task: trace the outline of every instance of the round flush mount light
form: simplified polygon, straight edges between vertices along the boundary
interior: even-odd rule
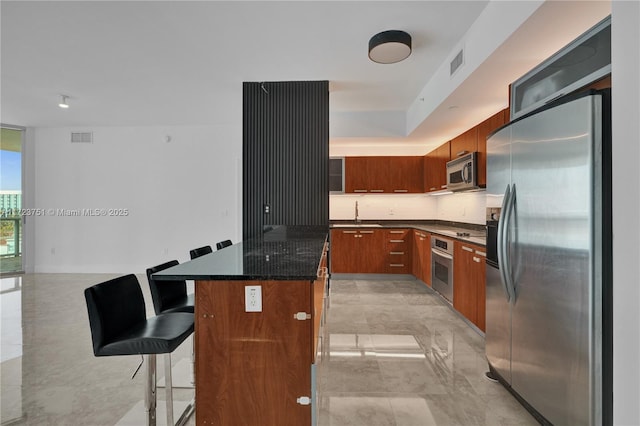
[[[408,33],[398,30],[389,30],[377,34],[372,37],[369,42],[369,58],[376,63],[387,64],[395,63],[406,59],[411,53],[411,46],[412,42],[411,37]]]
[[[61,108],[62,108],[66,109],[69,108],[68,99],[69,97],[65,95],[61,95],[61,100],[59,104],[57,105]]]

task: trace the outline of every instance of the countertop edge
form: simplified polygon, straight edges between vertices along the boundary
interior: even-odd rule
[[[184,275],[157,275],[153,274],[152,278],[159,281],[177,281],[181,280],[206,281],[308,281],[312,282],[318,279],[317,275],[312,276],[253,276],[249,275],[241,276],[236,275],[234,276],[212,275],[189,275],[187,279]]]

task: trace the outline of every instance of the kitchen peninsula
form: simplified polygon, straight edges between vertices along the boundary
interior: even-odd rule
[[[196,425],[239,424],[281,425],[285,424],[312,425],[313,412],[315,361],[327,282],[326,260],[328,228],[317,226],[274,226],[259,238],[248,240],[154,274],[156,280],[195,280]]]

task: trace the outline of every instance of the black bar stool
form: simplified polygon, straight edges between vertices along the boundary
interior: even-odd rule
[[[231,240],[226,240],[216,243],[216,246],[217,250],[220,250],[224,248],[232,245],[232,244]]]
[[[146,273],[149,285],[155,312],[157,314],[177,312],[185,312],[194,313],[194,293],[187,294],[186,280],[166,281],[157,281],[152,278],[153,274],[164,270],[179,264],[177,260],[170,261],[147,269]],[[192,345],[191,366],[191,386],[182,386],[194,388],[195,356],[195,340]]]
[[[191,250],[190,251],[190,258],[193,259],[213,252],[211,246],[206,246],[201,247]]]
[[[173,260],[147,269],[146,273],[150,288],[154,309],[156,314],[176,312],[187,312],[194,313],[194,294],[187,294],[186,280],[166,281],[157,281],[152,279],[152,275],[159,272],[179,264],[178,260]]]
[[[145,391],[146,423],[151,426],[156,426],[156,354],[166,354],[165,363],[165,374],[167,398],[167,424],[173,424],[173,403],[171,381],[171,366],[170,355],[194,330],[194,317],[193,313],[179,312],[162,314],[146,319],[145,303],[139,283],[135,275],[129,274],[90,287],[84,290],[92,338],[94,356],[139,355],[146,355],[147,362]],[[177,424],[182,425],[186,422],[195,409],[192,402],[182,414]]]

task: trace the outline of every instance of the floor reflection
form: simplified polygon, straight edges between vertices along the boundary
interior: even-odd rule
[[[488,425],[509,424],[536,425],[535,421],[504,388],[483,378],[487,365],[484,356],[484,338],[467,325],[445,302],[418,281],[364,281],[332,280],[331,285],[331,303],[324,329],[324,347],[318,371],[318,424],[322,426],[365,425],[413,426],[422,425]]]
[[[1,403],[0,417],[2,424],[16,422],[23,418],[22,399],[22,322],[21,318],[22,294],[22,276],[0,278],[0,360],[2,367],[0,371],[0,381]]]

